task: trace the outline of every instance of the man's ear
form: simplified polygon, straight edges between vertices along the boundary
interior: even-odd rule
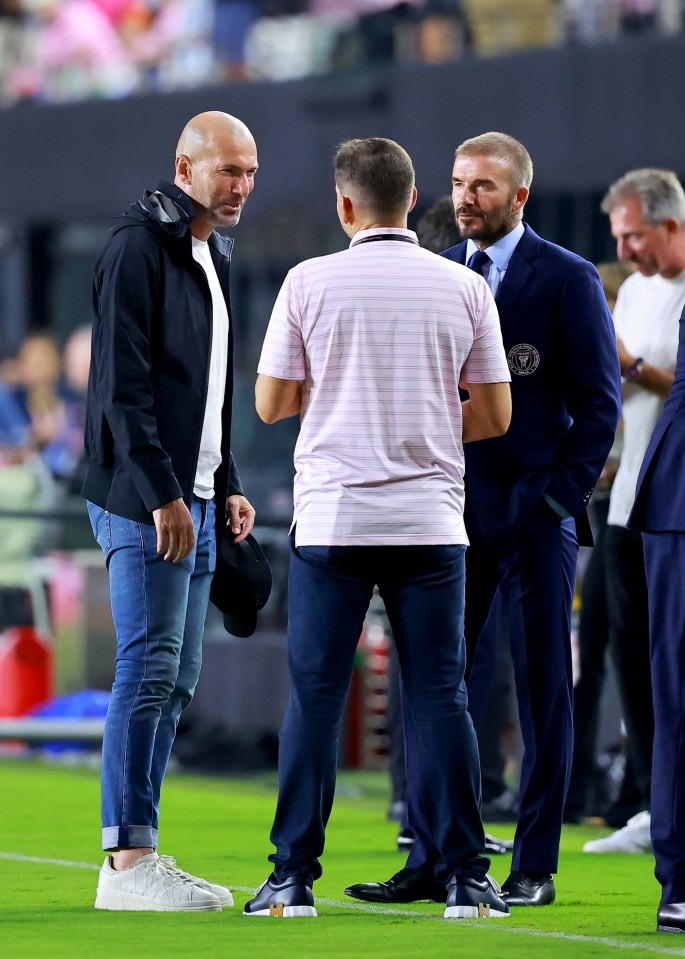
[[[353,202],[351,198],[343,194],[341,196],[342,222],[348,224],[353,224],[355,221],[355,214]]]
[[[414,187],[411,201],[409,206],[407,212],[411,212],[414,208],[416,204],[418,196],[418,192],[416,187]]]
[[[513,208],[516,212],[523,207],[528,199],[529,193],[529,189],[525,187],[520,187],[516,192],[514,197],[513,204]]]
[[[192,164],[190,160],[186,155],[181,154],[176,157],[175,163],[176,181],[177,185],[186,184],[190,184],[192,180]]]

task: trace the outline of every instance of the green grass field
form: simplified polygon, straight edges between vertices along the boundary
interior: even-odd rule
[[[65,769],[37,761],[0,760],[0,903],[0,958],[48,957],[52,959],[108,959],[120,953],[133,957],[230,957],[237,959],[316,959],[340,957],[379,959],[463,957],[467,959],[601,957],[685,956],[685,938],[655,932],[655,914],[659,896],[651,855],[583,855],[582,842],[603,833],[582,826],[565,829],[555,905],[546,908],[513,910],[510,920],[441,920],[442,906],[424,903],[386,909],[348,899],[342,892],[348,883],[389,878],[404,861],[394,849],[395,826],[385,819],[389,783],[383,774],[347,773],[340,775],[338,796],[329,828],[323,878],[314,886],[319,919],[281,920],[242,916],[242,905],[268,873],[269,833],[275,798],[275,775],[246,779],[215,779],[176,775],[168,778],[163,799],[163,828],[160,851],[174,854],[185,869],[233,888],[237,907],[216,914],[105,913],[92,908],[101,854],[99,850],[99,785],[97,773],[83,768]],[[509,857],[496,857],[490,871],[501,882],[508,875]],[[501,836],[512,836],[511,826],[491,829]]]

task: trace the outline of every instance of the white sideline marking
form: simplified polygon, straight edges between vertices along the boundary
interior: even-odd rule
[[[644,951],[667,956],[685,957],[685,948],[669,947],[643,942],[629,942],[608,938],[533,929],[512,927],[506,922],[474,920],[445,920],[439,915],[392,908],[355,901],[342,901],[316,896],[316,903],[323,905],[374,914],[405,917],[415,919],[443,922],[468,923],[469,928],[478,928],[484,931],[552,939],[607,946],[613,948]],[[95,864],[0,851],[0,859],[4,860],[35,863],[99,871],[100,866]],[[253,887],[239,886],[231,886],[233,891],[248,893],[254,893]]]
[[[24,862],[31,862],[41,864],[46,864],[77,868],[87,869],[99,871],[101,867],[90,863],[81,862],[58,859],[30,856],[17,853],[4,852],[0,852],[0,859]]]

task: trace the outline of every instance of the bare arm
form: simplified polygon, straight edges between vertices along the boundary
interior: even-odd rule
[[[466,443],[503,435],[508,429],[511,419],[511,392],[509,382],[500,383],[462,384],[469,392],[469,399],[462,403],[463,431],[463,442]]]
[[[301,410],[302,390],[302,381],[296,380],[286,380],[258,374],[255,389],[255,404],[258,415],[266,423],[271,424],[288,417],[299,414]]]
[[[668,397],[674,378],[674,372],[659,368],[642,361],[642,367],[638,376],[630,381],[640,387],[663,397]],[[624,377],[630,368],[636,362],[637,358],[632,356],[626,349],[619,337],[617,343],[621,373]]]

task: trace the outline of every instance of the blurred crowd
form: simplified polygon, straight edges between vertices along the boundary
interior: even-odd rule
[[[77,492],[80,487],[82,462],[85,401],[90,361],[90,325],[77,328],[71,333],[62,349],[49,334],[41,331],[29,334],[23,341],[16,355],[0,363],[0,472],[13,467],[24,467],[34,476],[39,475],[45,488],[52,486],[67,493]]]
[[[592,43],[638,32],[678,33],[682,30],[684,0],[516,0],[389,0],[0,0],[0,103],[7,105],[26,98],[49,102],[118,97],[149,91],[168,91],[227,81],[294,79],[394,61],[450,62],[467,53],[490,55],[508,50],[552,46],[568,42]]]

